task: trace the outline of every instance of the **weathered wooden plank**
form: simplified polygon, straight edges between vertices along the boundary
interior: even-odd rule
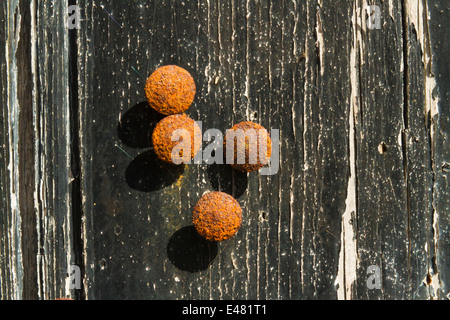
[[[0,266],[1,298],[5,299],[20,298],[22,289],[21,277],[17,278],[22,270],[20,256],[16,250],[21,246],[17,242],[20,232],[20,228],[15,220],[16,214],[15,208],[12,207],[12,201],[16,202],[16,197],[13,191],[14,178],[12,168],[14,168],[13,154],[11,154],[11,145],[13,142],[13,134],[11,126],[11,121],[14,114],[11,110],[11,105],[10,101],[11,97],[10,82],[8,81],[11,70],[11,56],[10,51],[14,46],[1,45],[0,48],[0,58],[2,62],[0,65],[0,77],[2,93],[0,100],[1,105],[0,132],[1,159],[0,164],[0,177],[1,181],[0,186],[1,199],[0,218]],[[14,28],[14,21],[9,13],[9,4],[5,1],[0,4],[0,16],[1,26],[0,31],[1,43],[8,44],[12,41],[8,36]]]
[[[430,113],[435,109],[435,99],[432,95],[433,81],[430,71],[429,33],[426,1],[406,1],[402,3],[375,3],[381,8],[382,24],[380,29],[368,29],[365,11],[369,4],[363,2],[356,6],[356,19],[358,26],[356,37],[357,58],[360,66],[355,84],[360,98],[355,104],[357,159],[358,208],[356,215],[358,239],[354,242],[358,249],[358,275],[356,279],[356,290],[352,294],[359,299],[418,299],[437,298],[436,290],[430,287],[430,279],[436,275],[435,256],[438,249],[434,238],[436,213],[433,209],[433,193],[432,150],[434,145]],[[368,290],[365,280],[370,264],[380,268],[382,281],[381,290]]]
[[[336,10],[329,4],[303,3],[288,0],[282,3],[225,1],[176,3],[168,1],[149,3],[131,1],[127,3],[110,4],[108,8],[86,2],[80,4],[86,14],[80,38],[80,102],[83,190],[83,209],[86,215],[85,235],[87,298],[233,298],[237,299],[336,298],[335,282],[338,268],[340,217],[344,209],[348,176],[348,102],[350,94],[350,81],[334,82],[349,73],[349,46],[344,45],[350,38],[350,4]],[[177,182],[164,188],[142,184],[156,173],[150,165],[158,166],[152,155],[145,144],[119,140],[124,120],[131,121],[144,111],[138,103],[145,100],[142,89],[145,81],[133,68],[146,77],[160,64],[180,64],[193,74],[197,85],[197,98],[188,113],[203,124],[203,129],[216,128],[222,131],[243,120],[255,120],[270,128],[281,130],[280,172],[273,176],[241,175],[217,166],[187,166]],[[209,268],[191,273],[183,269],[196,269],[196,258],[186,265],[168,260],[168,243],[176,243],[180,236],[191,237],[189,226],[192,207],[204,191],[226,188],[238,198],[245,211],[243,227],[238,236],[205,252],[212,255]]]
[[[428,87],[428,120],[431,124],[430,139],[434,179],[433,190],[433,215],[432,226],[433,232],[430,237],[436,250],[435,255],[432,259],[430,267],[431,271],[427,283],[430,288],[430,296],[445,300],[450,298],[450,281],[449,277],[450,255],[450,190],[449,186],[450,168],[450,150],[449,146],[450,134],[450,90],[448,80],[450,76],[449,42],[444,40],[450,31],[450,26],[448,22],[450,7],[448,2],[440,0],[438,1],[429,1],[427,6],[429,19],[428,30],[429,38],[427,46],[427,50],[431,57],[428,61],[427,68],[427,78],[431,78],[431,84],[435,80],[436,88]]]
[[[404,37],[405,71],[405,93],[403,145],[404,151],[404,164],[406,177],[408,220],[409,227],[408,244],[409,298],[437,298],[436,294],[430,285],[429,280],[437,271],[434,266],[434,262],[437,248],[433,240],[433,188],[432,153],[431,114],[433,108],[430,104],[435,104],[431,95],[434,86],[430,68],[431,64],[430,39],[427,5],[427,1],[406,1],[403,5]]]
[[[353,295],[361,298],[372,299],[405,299],[407,290],[405,282],[408,277],[408,213],[406,201],[406,187],[401,138],[404,127],[403,69],[402,24],[401,8],[399,3],[376,3],[383,13],[382,28],[369,29],[367,17],[369,16],[368,3],[361,1],[355,7],[355,53],[358,65],[355,94],[355,132],[356,160],[357,208],[355,217],[350,221],[356,231],[356,245],[358,257],[356,282]],[[382,288],[370,290],[366,283],[368,268],[372,265],[381,271]]]
[[[2,299],[50,299],[70,295],[68,276],[69,265],[74,263],[71,200],[71,146],[69,96],[68,30],[66,25],[67,3],[62,1],[50,4],[46,1],[3,1],[1,5],[2,36],[5,40],[1,50],[2,68],[1,76],[2,88],[2,130],[0,136],[2,147],[2,209],[1,213]]]
[[[335,6],[332,1],[311,2],[307,10],[307,35],[305,49],[305,88],[303,108],[303,142],[304,146],[303,183],[304,197],[303,201],[302,254],[308,258],[303,261],[302,280],[305,291],[302,298],[337,299],[337,287],[343,287],[338,278],[341,243],[341,218],[346,209],[347,188],[349,179],[350,162],[349,153],[349,103],[351,91],[350,73],[351,13],[351,3],[345,3]],[[295,161],[295,151],[291,151],[291,161]]]
[[[50,3],[46,1],[37,1],[34,6],[36,18],[35,33],[36,58],[35,65],[35,80],[36,92],[34,109],[35,113],[36,139],[36,196],[39,230],[38,273],[41,299],[52,299],[60,297],[76,297],[75,291],[70,289],[68,274],[70,266],[79,264],[75,251],[75,240],[73,200],[73,183],[78,177],[72,171],[72,159],[77,156],[74,152],[73,145],[77,139],[78,133],[71,132],[71,93],[70,74],[71,70],[69,32],[67,24],[68,9],[69,1],[61,1]]]
[[[18,23],[16,24],[17,48],[15,55],[17,66],[17,78],[16,97],[19,110],[18,122],[14,124],[18,129],[18,144],[13,147],[17,150],[18,155],[19,191],[18,189],[19,203],[19,210],[21,217],[21,233],[23,273],[23,286],[22,299],[38,299],[37,273],[37,239],[36,216],[34,199],[35,175],[35,169],[34,165],[35,161],[34,145],[35,139],[33,105],[33,87],[31,50],[31,29],[32,13],[30,4],[23,1],[18,4],[16,14],[18,18]]]
[[[2,82],[6,87],[2,108],[3,119],[2,124],[3,128],[2,135],[2,153],[5,160],[2,164],[2,202],[2,245],[2,270],[7,269],[9,270],[2,272],[2,298],[9,299],[20,299],[27,295],[31,287],[30,282],[33,271],[28,272],[27,268],[32,265],[30,248],[25,246],[23,235],[32,236],[32,230],[29,225],[29,219],[32,213],[32,208],[29,208],[29,199],[21,199],[21,195],[24,196],[24,186],[26,174],[23,170],[26,166],[23,160],[24,147],[29,143],[20,139],[21,130],[27,121],[20,113],[20,106],[29,110],[28,94],[17,84],[24,80],[25,89],[28,82],[27,75],[21,72],[27,70],[26,59],[27,50],[26,31],[26,8],[17,1],[9,1],[2,4],[4,20],[5,39],[2,57],[5,66],[2,76]]]

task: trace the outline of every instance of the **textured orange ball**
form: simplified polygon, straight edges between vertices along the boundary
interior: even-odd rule
[[[193,224],[199,234],[207,240],[212,241],[222,241],[233,237],[242,225],[242,210],[238,202],[233,197],[226,193],[220,192],[211,192],[202,196],[193,209]]]
[[[249,121],[244,121],[233,126],[230,130],[235,131],[234,145],[233,149],[228,151],[229,152],[234,151],[233,162],[232,167],[241,172],[250,172],[258,170],[268,164],[271,156],[272,144],[270,137],[266,129],[262,126],[256,123]],[[250,136],[244,136],[245,138],[241,144],[238,138],[239,132],[246,134],[250,133],[251,129],[255,134],[254,139],[250,138]],[[224,140],[224,151],[227,156],[227,139],[231,139],[228,130]],[[266,144],[265,148],[266,153],[260,153],[261,144],[265,142]],[[238,155],[241,151],[245,156],[244,161],[240,161]],[[264,150],[262,147],[261,151]]]
[[[152,135],[152,140],[154,151],[158,158],[168,163],[175,164],[182,164],[180,163],[174,163],[172,156],[172,151],[176,148],[175,152],[184,164],[190,162],[201,148],[202,138],[201,130],[196,122],[185,114],[177,114],[164,117],[156,126]],[[189,150],[185,146],[189,146],[190,153],[185,153]],[[183,130],[176,131],[179,129],[185,129]]]
[[[174,65],[166,65],[168,66],[163,66],[154,71],[147,80],[145,88],[145,92],[147,100],[150,106],[160,113],[165,115],[169,115],[182,113],[189,108],[193,101],[195,96],[196,90],[195,82],[189,72],[182,68]]]

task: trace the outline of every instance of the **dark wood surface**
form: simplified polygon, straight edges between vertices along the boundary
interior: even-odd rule
[[[450,161],[449,135],[448,30],[449,7],[446,1],[407,0],[403,1],[225,1],[41,1],[8,0],[0,3],[0,82],[1,86],[0,141],[0,234],[1,298],[6,299],[52,299],[64,296],[79,299],[449,299],[449,229],[450,195],[448,184]],[[143,90],[146,78],[160,65],[176,64],[191,72],[197,87],[196,99],[187,114],[203,124],[203,132],[213,127],[223,132],[239,121],[251,120],[280,131],[279,157],[280,167],[276,175],[242,174],[225,165],[192,164],[173,168],[162,164],[152,152],[151,131],[162,117],[147,107]],[[234,238],[221,243],[210,243],[199,237],[191,223],[192,208],[204,192],[220,190],[233,195],[243,207],[243,225]],[[67,29],[68,4],[81,7],[80,30]],[[367,5],[378,5],[381,13],[381,29],[371,29],[367,24]],[[81,267],[82,288],[70,290],[69,265]],[[371,265],[380,270],[380,288],[368,288]]]

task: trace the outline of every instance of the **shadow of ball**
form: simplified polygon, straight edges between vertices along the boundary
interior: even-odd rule
[[[125,172],[125,177],[128,185],[133,189],[144,192],[150,192],[159,190],[169,186],[176,182],[184,172],[184,165],[174,165],[161,161],[156,155],[153,150],[149,150],[139,155],[133,160],[129,164]]]
[[[152,133],[158,122],[164,118],[164,116],[158,113],[149,106],[147,102],[140,102],[132,107],[123,114],[118,125],[118,135],[121,141],[126,145],[133,148],[146,148],[152,146]]]
[[[190,272],[192,273],[201,271],[207,269],[217,255],[218,251],[218,247],[216,242],[211,242],[206,240],[198,234],[194,226],[187,226],[175,232],[170,239],[167,248],[167,252],[168,258],[174,266],[181,270]]]

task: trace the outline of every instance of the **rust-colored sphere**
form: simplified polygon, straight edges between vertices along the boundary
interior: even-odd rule
[[[211,192],[202,196],[193,209],[193,223],[198,233],[206,239],[210,241],[222,241],[233,237],[242,225],[242,210],[238,202],[233,197],[226,193],[222,192]]]
[[[158,158],[168,163],[174,164],[189,163],[201,148],[202,140],[201,130],[196,122],[185,114],[178,114],[165,117],[156,125],[152,135],[152,140],[154,151]],[[180,158],[176,162],[172,156],[172,152]],[[187,153],[188,147],[190,148],[190,153]]]
[[[195,82],[189,72],[182,68],[174,65],[166,65],[168,66],[163,66],[154,71],[147,80],[145,88],[145,92],[147,100],[150,106],[160,113],[165,115],[169,115],[182,113],[189,108],[193,101],[195,96],[196,90]]]
[[[242,172],[250,172],[258,170],[268,164],[271,156],[272,146],[270,137],[266,129],[262,126],[256,123],[249,121],[245,121],[237,124],[227,131],[224,141],[224,151],[227,156],[227,138],[230,140],[233,136],[230,136],[230,131],[234,133],[234,145],[232,150],[228,150],[228,153],[234,151],[233,163],[230,165],[234,168]],[[238,157],[239,153],[245,154],[243,161]],[[239,136],[242,135],[242,143],[239,142]],[[265,142],[265,149],[262,144]],[[253,132],[254,136],[251,135]]]

